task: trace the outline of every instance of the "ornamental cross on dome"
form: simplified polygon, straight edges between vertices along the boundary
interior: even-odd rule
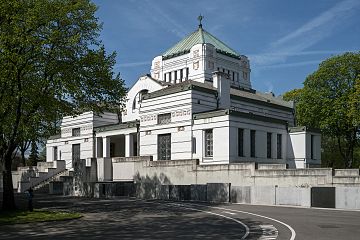
[[[200,14],[197,19],[198,19],[199,23],[199,28],[202,28],[202,22],[203,18],[205,17]]]

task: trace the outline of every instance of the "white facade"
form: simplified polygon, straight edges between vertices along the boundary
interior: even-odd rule
[[[236,54],[234,51],[200,27],[199,29],[161,55],[154,58],[149,75],[143,76],[130,88],[126,98],[126,106],[120,122],[115,114],[107,113],[97,117],[92,113],[86,113],[74,118],[70,117],[64,118],[61,127],[61,135],[48,140],[47,147],[47,162],[59,159],[65,160],[69,168],[74,157],[85,159],[96,157],[104,161],[108,158],[140,156],[152,156],[153,160],[177,160],[198,159],[200,164],[225,164],[239,162],[276,163],[286,164],[293,168],[303,168],[320,165],[321,161],[320,143],[321,139],[320,134],[305,128],[294,127],[293,104],[276,97],[271,94],[257,92],[251,88],[249,62],[246,56]],[[76,149],[76,144],[80,144],[80,155],[75,153]],[[80,129],[80,135],[76,132]]]

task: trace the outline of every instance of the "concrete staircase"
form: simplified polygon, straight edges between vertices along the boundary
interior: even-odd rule
[[[33,190],[38,192],[47,193],[49,192],[49,184],[52,182],[57,182],[61,181],[61,177],[66,176],[71,176],[73,175],[73,171],[70,171],[66,169],[54,175],[53,176],[43,180],[43,181],[38,183],[38,184],[32,186]]]
[[[24,167],[20,167],[15,171],[12,172],[13,182],[13,187],[18,193],[24,192],[31,187],[35,190],[37,190],[43,187],[48,185],[51,181],[55,181],[61,178],[59,176],[65,176],[71,173],[65,168],[65,160],[59,160],[52,162],[40,162],[35,166]]]

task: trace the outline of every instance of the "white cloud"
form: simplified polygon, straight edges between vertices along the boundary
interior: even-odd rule
[[[269,48],[263,53],[250,56],[253,64],[258,66],[267,65],[272,65],[278,63],[283,63],[290,56],[294,56],[318,54],[340,53],[340,51],[308,51],[302,52],[306,49],[314,45],[332,34],[336,28],[340,26],[357,11],[360,4],[359,0],[346,0],[336,4],[332,7],[304,24],[292,32],[270,44]],[[288,66],[296,66],[291,64]]]
[[[165,11],[164,12],[163,8],[157,6],[156,3],[157,2],[145,0],[143,3],[145,3],[145,6],[139,6],[139,9],[141,9],[143,14],[147,15],[149,19],[155,23],[156,24],[160,26],[174,34],[180,38],[183,38],[187,33],[188,32],[186,28],[172,17]]]
[[[323,61],[321,60],[313,60],[309,61],[304,61],[291,63],[275,64],[269,65],[265,65],[257,67],[259,69],[268,69],[283,68],[294,67],[310,65],[315,64],[319,64]]]

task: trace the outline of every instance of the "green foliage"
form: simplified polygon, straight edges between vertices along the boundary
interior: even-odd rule
[[[320,64],[319,69],[307,77],[301,90],[296,89],[286,94],[291,100],[291,97],[296,100],[296,112],[298,124],[321,129],[323,134],[336,140],[340,154],[343,158],[345,167],[351,167],[354,160],[354,149],[359,142],[360,126],[359,115],[360,117],[360,110],[359,106],[360,100],[360,53],[345,53],[345,54],[333,57],[326,60]]]
[[[15,224],[28,223],[38,222],[53,221],[65,220],[76,219],[82,217],[82,215],[78,213],[64,212],[47,211],[39,210],[35,210],[32,212],[26,211],[22,211],[2,212],[0,215],[0,226],[3,225]]]
[[[283,95],[283,99],[286,101],[292,101],[297,102],[299,99],[301,92],[302,89],[294,89],[292,90],[291,90],[287,92]]]
[[[39,156],[37,143],[34,141],[31,142],[31,147],[30,154],[28,160],[28,164],[26,165],[31,166],[37,166],[37,162],[39,162]]]
[[[43,139],[54,133],[58,121],[64,116],[69,115],[73,116],[85,111],[92,111],[97,112],[110,111],[117,112],[122,106],[126,91],[123,80],[112,71],[115,63],[115,53],[106,54],[104,47],[98,39],[101,26],[95,16],[96,6],[88,0],[20,0],[14,1],[0,0],[0,159],[5,165],[4,182],[9,188],[5,187],[4,191],[10,192],[10,177],[11,160],[15,150],[23,141]]]

